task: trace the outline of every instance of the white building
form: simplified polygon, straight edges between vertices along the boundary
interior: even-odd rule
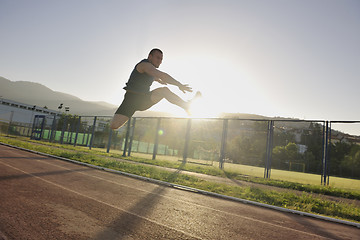
[[[52,110],[41,107],[36,106],[18,102],[6,99],[0,98],[0,122],[14,122],[22,124],[31,124],[35,115],[44,115],[53,116],[58,115],[61,113],[58,111]]]

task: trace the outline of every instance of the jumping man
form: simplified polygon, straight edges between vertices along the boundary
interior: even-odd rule
[[[178,87],[183,93],[192,92],[192,88],[187,85],[189,84],[182,84],[166,73],[158,70],[163,58],[163,52],[159,49],[152,49],[149,54],[147,59],[140,61],[135,67],[131,74],[125,88],[126,92],[122,103],[115,113],[110,126],[112,129],[116,129],[124,125],[133,115],[137,111],[143,111],[150,108],[164,98],[170,102],[182,108],[189,113],[190,103],[183,100],[178,96],[172,92],[166,87],[158,88],[150,91],[150,87],[154,80],[164,85],[170,84]]]

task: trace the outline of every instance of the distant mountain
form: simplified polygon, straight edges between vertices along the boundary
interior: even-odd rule
[[[71,114],[94,116],[112,116],[116,110],[118,106],[101,101],[97,102],[89,101],[85,101],[75,96],[68,94],[51,90],[50,88],[38,83],[26,81],[12,81],[3,77],[0,77],[0,95],[2,98],[37,106],[42,107],[46,106],[49,109],[58,110],[58,107],[62,102],[64,107],[69,105]],[[173,114],[168,113],[149,111],[135,112],[135,117],[173,117]]]
[[[255,120],[264,119],[269,119],[271,118],[260,115],[253,114],[241,113],[222,113],[218,116],[221,118],[236,119],[257,119]]]
[[[50,109],[57,110],[61,102],[65,106],[70,106],[70,114],[87,115],[92,115],[90,116],[98,115],[109,116],[113,115],[117,107],[117,106],[104,102],[98,102],[84,101],[79,98],[72,95],[60,92],[54,91],[47,87],[41,84],[33,82],[23,81],[18,81],[14,82],[0,76],[0,96],[3,98],[32,105],[36,105],[40,107],[44,107],[45,106]]]

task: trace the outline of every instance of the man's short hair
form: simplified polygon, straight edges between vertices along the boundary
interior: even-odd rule
[[[155,48],[151,50],[149,54],[149,55],[153,55],[153,53],[157,51],[161,53],[162,55],[163,53],[160,49],[156,48]]]

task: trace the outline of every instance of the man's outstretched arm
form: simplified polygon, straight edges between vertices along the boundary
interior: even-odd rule
[[[168,74],[157,69],[150,63],[143,62],[145,63],[142,63],[137,66],[137,70],[142,73],[144,73],[144,72],[160,80],[159,82],[163,84],[169,84],[177,86],[183,92],[192,92],[192,88],[187,85],[189,84],[183,84],[176,80]]]

